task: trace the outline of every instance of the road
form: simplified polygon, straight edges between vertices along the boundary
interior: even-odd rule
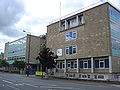
[[[104,85],[100,85],[99,83],[95,84],[87,84],[87,82],[85,83],[81,83],[81,81],[75,81],[77,82],[70,80],[44,80],[39,78],[27,77],[24,75],[15,74],[5,73],[0,72],[0,90],[120,90],[120,85],[109,84],[107,85],[108,84]]]

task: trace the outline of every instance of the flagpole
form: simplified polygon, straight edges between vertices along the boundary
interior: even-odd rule
[[[59,12],[59,31],[61,31],[61,2],[60,0]]]

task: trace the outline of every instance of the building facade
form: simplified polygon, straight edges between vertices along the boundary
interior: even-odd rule
[[[38,55],[38,54],[42,48],[44,45],[45,47],[46,40],[45,42],[45,38],[31,35],[28,34],[28,35],[24,37],[19,39],[12,42],[9,42],[5,44],[5,58],[9,64],[13,64],[15,60],[16,61],[25,61],[25,62],[30,64],[31,65],[33,69],[38,70],[39,70],[39,61],[36,60],[36,58]]]
[[[0,59],[4,59],[4,53],[1,53],[0,55]]]
[[[110,4],[106,2],[100,5],[91,8],[81,12],[68,17],[62,19],[62,20],[52,23],[51,24],[47,26],[47,47],[51,48],[59,57],[56,61],[57,61],[57,69],[58,69],[55,75],[58,77],[74,78],[83,79],[104,80],[111,80],[120,79],[120,26],[120,11],[114,7]]]

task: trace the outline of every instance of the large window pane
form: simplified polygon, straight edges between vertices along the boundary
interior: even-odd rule
[[[73,54],[76,53],[76,46],[73,46]]]
[[[109,59],[105,59],[105,68],[109,68]]]
[[[91,60],[88,60],[88,68],[91,68]]]
[[[69,47],[66,47],[66,54],[69,54]]]
[[[69,54],[72,54],[72,46],[70,46],[69,49]]]
[[[77,35],[77,32],[75,31],[73,31],[73,38],[75,39]]]
[[[104,68],[104,61],[102,60],[98,61],[100,62],[99,66],[100,64],[100,68]]]
[[[86,61],[84,61],[84,68],[88,68],[88,62]]]
[[[80,68],[83,68],[83,61],[80,61]]]
[[[95,60],[95,68],[99,68],[99,60]]]
[[[71,68],[74,68],[74,61],[71,61]]]

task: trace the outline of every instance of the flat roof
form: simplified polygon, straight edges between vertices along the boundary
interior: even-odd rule
[[[103,2],[99,2],[101,1],[95,3],[80,9],[76,11],[71,13],[59,18],[59,19],[54,20],[48,23],[50,24],[48,26],[52,24],[56,23],[61,20],[64,20],[65,19],[73,16],[84,12],[92,9],[98,7],[102,5],[108,4],[118,11],[120,12],[120,10],[116,7],[110,2],[109,1]]]

